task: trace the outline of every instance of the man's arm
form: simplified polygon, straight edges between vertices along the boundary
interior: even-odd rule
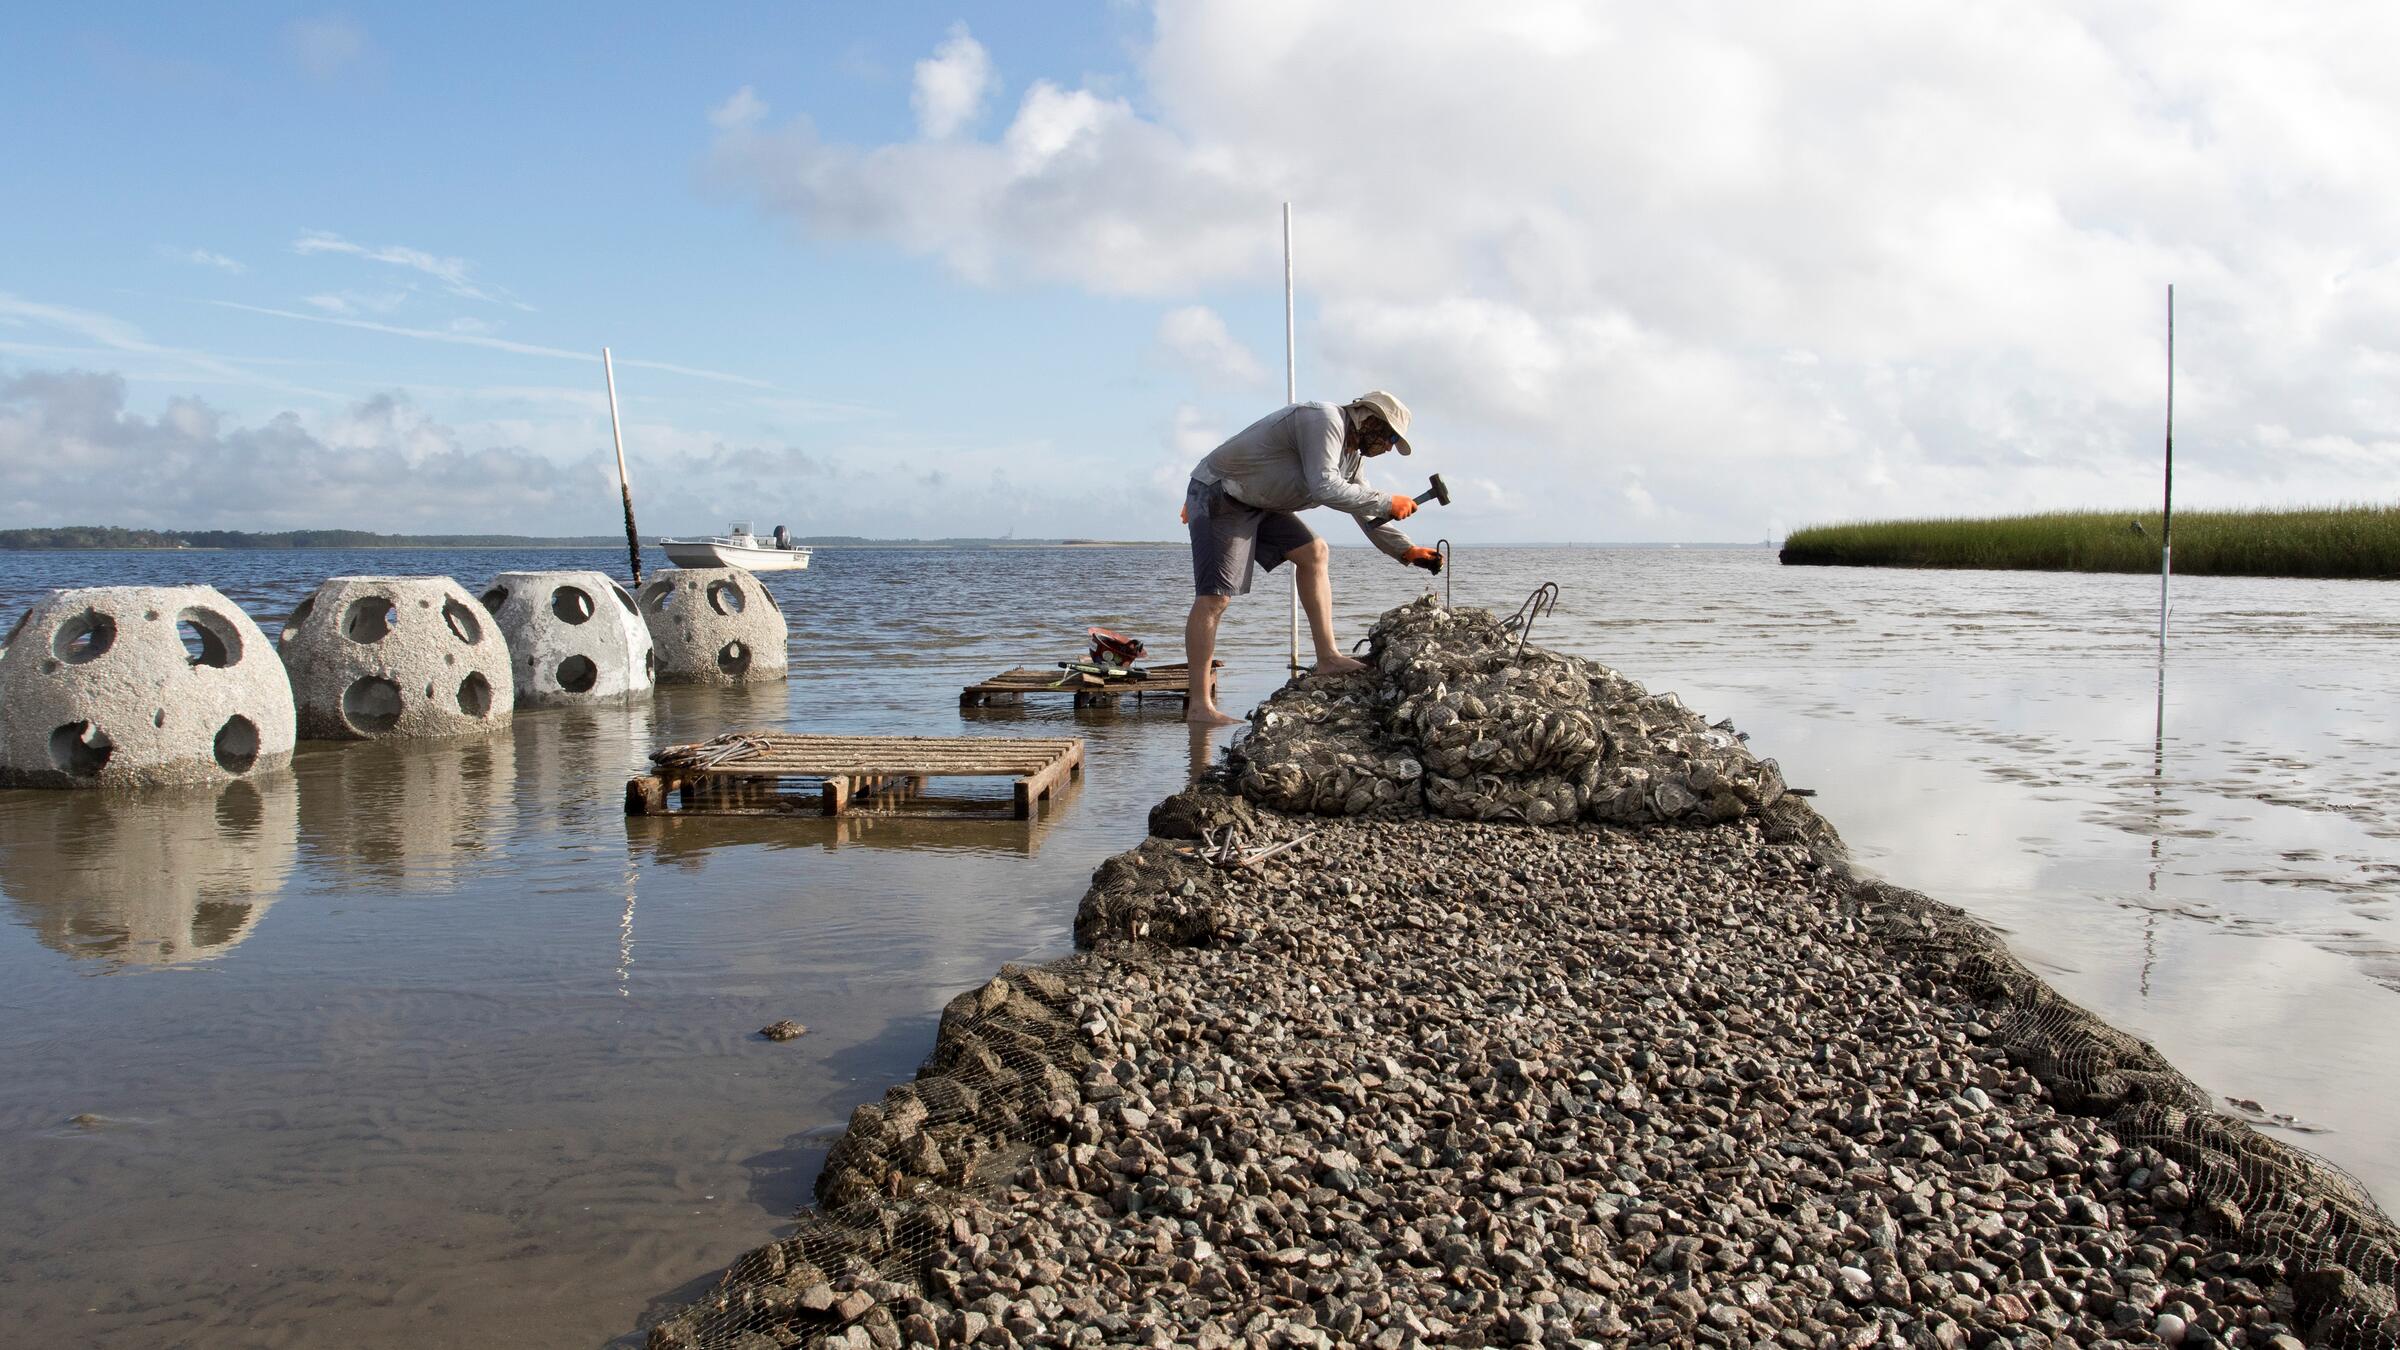
[[[1389,520],[1371,524],[1366,518],[1360,518],[1358,522],[1362,531],[1373,545],[1388,556],[1401,561],[1409,561],[1407,554],[1415,547],[1410,539]]]
[[[1317,407],[1305,406],[1295,411],[1293,425],[1303,481],[1312,504],[1338,509],[1359,518],[1362,524],[1391,514],[1391,496],[1374,491],[1358,481],[1343,476],[1340,468],[1345,434],[1344,419],[1337,410],[1329,415]]]

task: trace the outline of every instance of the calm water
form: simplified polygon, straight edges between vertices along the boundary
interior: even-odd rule
[[[958,687],[1010,665],[1068,657],[1091,622],[1175,646],[1189,587],[1177,551],[820,551],[816,570],[769,579],[794,622],[792,681],[742,695],[688,690],[597,713],[531,712],[490,742],[423,748],[304,746],[291,774],[248,787],[107,801],[74,793],[0,792],[0,1121],[0,1311],[24,1343],[416,1346],[457,1343],[603,1345],[782,1227],[851,1107],[914,1071],[944,1000],[1008,960],[1067,951],[1073,907],[1097,861],[1141,838],[1146,809],[1214,752],[1170,711],[957,710]],[[2325,1131],[2290,1133],[2400,1200],[2400,952],[2389,927],[2400,879],[2400,588],[2376,584],[2195,579],[2178,584],[2178,640],[2159,702],[2153,579],[1781,570],[1767,551],[1511,550],[1468,551],[1457,599],[1512,610],[1537,580],[1558,580],[1565,600],[1536,638],[1602,659],[1752,733],[1879,872],[1982,913],[2065,992],[2157,1044],[2206,1086]],[[738,726],[930,734],[1083,734],[1087,777],[1035,823],[627,821],[619,793],[651,747]],[[0,554],[0,617],[47,586],[207,581],[269,626],[327,574],[447,572],[474,589],[502,569],[623,565],[604,553]],[[1279,580],[1235,607],[1226,632],[1227,703],[1244,709],[1278,681],[1286,614]],[[1353,639],[1372,614],[1423,589],[1421,575],[1352,550],[1337,554],[1338,609]],[[786,1046],[750,1034],[785,1016],[813,1029]]]

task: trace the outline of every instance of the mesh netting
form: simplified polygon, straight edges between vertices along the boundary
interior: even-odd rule
[[[2165,1212],[2183,1214],[2189,1229],[2272,1269],[2292,1290],[2295,1317],[2311,1331],[2311,1343],[2337,1347],[2400,1347],[2400,1310],[2395,1307],[2396,1278],[2400,1278],[2400,1232],[2358,1180],[2327,1160],[2254,1130],[2246,1122],[2213,1109],[2208,1095],[2170,1066],[2156,1050],[2062,997],[2008,953],[1998,937],[1955,908],[1886,883],[1867,881],[1858,890],[1875,904],[1887,940],[1934,962],[1967,994],[1985,1004],[1997,1043],[2038,1078],[2061,1107],[2102,1118],[2119,1141],[2142,1155],[2128,1184]]]
[[[647,1338],[651,1350],[764,1350],[768,1347],[897,1346],[903,1339],[932,1344],[932,1326],[911,1326],[934,1254],[965,1235],[960,1217],[971,1200],[1000,1190],[1082,1105],[1081,1073],[1092,1059],[1082,1023],[1106,1015],[1099,1002],[1079,991],[1085,956],[1037,967],[1007,966],[993,980],[952,1000],[942,1013],[934,1053],[913,1081],[890,1089],[880,1102],[860,1106],[831,1152],[816,1186],[817,1206],[802,1213],[792,1236],[759,1248],[732,1264],[710,1296],[656,1325]]]
[[[1371,630],[1370,669],[1347,677],[1318,677],[1290,684],[1259,709],[1254,730],[1235,750],[1236,780],[1247,797],[1284,811],[1343,816],[1419,808],[1444,817],[1548,825],[1584,819],[1626,824],[1729,821],[1773,806],[1786,791],[1776,762],[1751,755],[1730,727],[1710,725],[1670,695],[1655,695],[1599,663],[1523,644],[1485,610],[1447,610],[1429,596],[1387,612]]]

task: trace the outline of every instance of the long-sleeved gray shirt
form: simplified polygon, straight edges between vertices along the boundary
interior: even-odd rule
[[[1372,544],[1391,557],[1402,558],[1414,545],[1389,519],[1390,495],[1365,486],[1361,471],[1362,453],[1347,447],[1342,409],[1330,403],[1310,402],[1289,405],[1262,418],[1224,442],[1201,461],[1191,477],[1202,484],[1222,484],[1241,502],[1270,511],[1295,512],[1323,505],[1353,515]]]

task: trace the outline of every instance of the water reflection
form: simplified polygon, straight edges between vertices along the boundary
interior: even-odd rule
[[[786,681],[775,681],[738,686],[690,685],[662,686],[654,703],[661,731],[677,740],[706,739],[726,731],[788,728],[793,714],[793,685]]]
[[[2154,900],[2144,920],[2144,955],[2139,978],[2139,994],[2145,1001],[2149,998],[2157,960],[2157,932],[2158,916],[2155,904],[2163,862],[2163,812],[2164,720],[2167,660],[2163,648],[2157,668],[2152,749],[2151,780],[2152,829],[2149,844],[2150,863],[2147,879],[2147,891]]]
[[[456,885],[463,866],[498,852],[506,829],[506,808],[516,789],[517,751],[513,737],[504,732],[482,739],[369,742],[305,747],[294,766],[300,781],[300,826],[311,860],[401,891],[441,890]]]
[[[538,833],[590,815],[597,803],[613,812],[622,810],[623,785],[653,746],[659,714],[647,700],[527,710],[510,727],[516,770],[512,803],[519,830]]]
[[[1212,763],[1216,742],[1220,734],[1230,737],[1231,729],[1187,723],[1188,751],[1188,763],[1187,782],[1195,782],[1205,775]]]
[[[248,938],[285,884],[295,862],[299,796],[291,775],[278,775],[223,786],[126,794],[79,791],[19,791],[0,794],[0,887],[11,901],[12,914],[45,945],[73,958],[97,961],[112,969],[194,964],[220,956]]]

